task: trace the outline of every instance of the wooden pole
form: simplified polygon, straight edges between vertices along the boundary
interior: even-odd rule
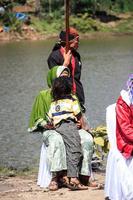
[[[65,22],[66,36],[66,54],[69,50],[69,9],[70,5],[68,4],[70,4],[70,0],[65,0]]]

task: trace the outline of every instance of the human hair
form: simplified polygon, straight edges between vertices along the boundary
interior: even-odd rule
[[[54,80],[52,87],[52,92],[51,90],[53,99],[55,101],[62,99],[66,99],[64,98],[70,97],[72,89],[72,85],[69,77],[66,77],[62,76],[64,77],[59,77]]]
[[[69,31],[68,40],[71,41],[73,40],[77,37],[79,37],[78,31],[74,28],[73,27],[69,27]],[[66,30],[62,30],[59,35],[61,45],[64,46],[66,43]]]

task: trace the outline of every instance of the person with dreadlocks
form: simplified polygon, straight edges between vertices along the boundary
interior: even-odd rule
[[[84,108],[85,101],[84,90],[82,84],[80,80],[81,76],[81,72],[82,66],[80,54],[77,51],[79,44],[79,36],[78,32],[75,28],[71,27],[69,29],[69,43],[71,54],[71,61],[68,65],[64,63],[64,65],[70,69],[71,76],[72,82],[72,86],[73,94],[76,94],[78,98],[83,112],[85,112],[85,106]],[[66,46],[66,31],[62,30],[59,35],[59,40],[55,45],[53,48],[53,49],[49,56],[47,62],[50,70],[52,67],[62,65],[64,61],[64,54]]]

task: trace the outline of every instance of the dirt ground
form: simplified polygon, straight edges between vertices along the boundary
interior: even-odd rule
[[[88,190],[84,191],[70,191],[69,189],[65,188],[59,189],[58,191],[50,192],[52,191],[47,191],[40,187],[36,185],[37,179],[38,178],[34,175],[35,176],[31,176],[25,177],[27,176],[6,177],[0,178],[0,200],[43,200],[41,199],[50,200],[70,200],[74,199],[79,200],[103,200],[104,198],[104,191],[103,189],[91,188],[89,186]],[[99,173],[95,173],[95,179],[100,183],[104,183],[105,174]]]

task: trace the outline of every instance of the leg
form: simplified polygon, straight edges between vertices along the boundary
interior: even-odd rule
[[[46,161],[52,175],[52,179],[49,185],[49,189],[52,191],[54,191],[58,189],[58,173],[63,170],[65,170],[67,169],[66,162],[66,155],[65,146],[62,138],[60,134],[53,130],[48,130],[50,131],[45,131],[43,134],[43,140],[46,146],[47,161],[46,159]]]
[[[56,172],[60,171],[65,170],[67,169],[66,162],[66,152],[64,143],[62,138],[61,135],[54,130],[48,130],[50,131],[45,131],[43,134],[43,140],[44,142],[47,146],[46,150],[47,156],[47,160],[50,167],[50,171],[52,172]]]
[[[67,168],[67,176],[70,177],[78,177],[80,165],[81,165],[82,152],[81,148],[81,144],[80,137],[77,130],[76,125],[72,122],[68,122],[70,123],[63,123],[57,130],[62,136],[65,144],[66,150]]]
[[[80,129],[79,132],[79,134],[81,138],[81,147],[82,145],[83,158],[81,170],[80,174],[82,175],[89,176],[91,175],[91,162],[94,148],[93,139],[91,135],[92,134],[90,134],[86,131],[82,129]]]
[[[79,170],[81,166],[82,157],[81,142],[80,138],[76,125],[72,122],[68,123],[65,123],[60,126],[57,130],[62,136],[66,147],[66,151],[67,167],[67,175],[70,179],[70,182],[67,182],[67,180],[64,180],[65,185],[70,189],[73,190],[86,190],[89,188],[83,185],[82,185],[78,179],[79,175]]]
[[[82,129],[80,129],[79,132],[79,134],[81,138],[81,143],[83,155],[82,165],[80,173],[80,179],[83,184],[88,185],[89,177],[90,177],[92,172],[91,167],[91,163],[93,152],[93,146],[94,148],[93,140],[92,136],[86,131]]]

